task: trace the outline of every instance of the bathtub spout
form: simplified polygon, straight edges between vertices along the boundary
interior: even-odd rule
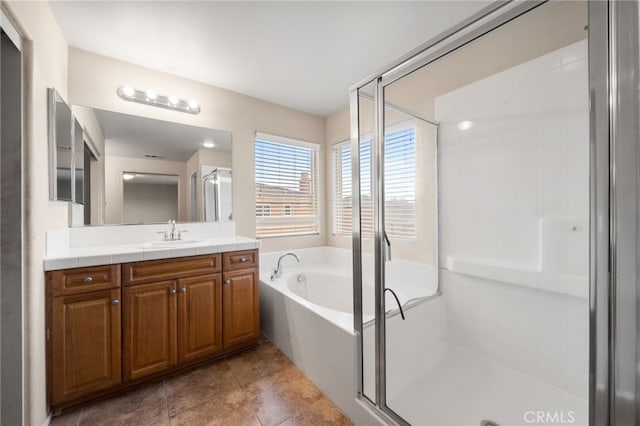
[[[275,269],[271,275],[270,279],[272,281],[281,277],[282,273],[282,268],[281,263],[282,259],[286,257],[286,256],[290,256],[294,257],[300,264],[300,260],[299,258],[296,254],[289,252],[281,256],[278,260],[276,269]]]

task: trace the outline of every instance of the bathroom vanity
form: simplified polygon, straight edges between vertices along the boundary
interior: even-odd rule
[[[258,249],[238,250],[235,244],[236,250],[226,251],[224,245],[215,246],[220,252],[215,253],[50,270],[46,271],[47,283],[47,321],[46,330],[49,404],[56,410],[76,405],[173,372],[179,369],[229,354],[255,345],[260,334],[258,286]],[[118,259],[115,253],[110,259]]]

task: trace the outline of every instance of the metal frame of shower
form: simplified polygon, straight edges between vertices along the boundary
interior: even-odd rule
[[[640,393],[626,394],[619,381],[620,376],[629,375],[640,390],[640,375],[635,367],[640,355],[640,340],[637,336],[640,325],[640,314],[635,317],[640,301],[637,293],[632,307],[619,305],[620,289],[625,288],[628,295],[636,286],[639,233],[638,197],[638,142],[640,109],[638,105],[638,60],[640,44],[638,40],[638,6],[636,2],[590,1],[588,17],[590,146],[590,186],[589,340],[589,425],[639,424],[640,418]],[[358,399],[380,414],[387,421],[406,425],[405,420],[387,406],[386,395],[385,324],[386,320],[383,291],[385,248],[383,238],[384,213],[383,208],[382,152],[384,133],[384,87],[543,4],[548,1],[509,1],[494,2],[451,29],[428,41],[350,88],[350,136],[352,149],[354,324],[357,340],[357,381]],[[363,376],[362,246],[361,242],[359,136],[359,106],[360,90],[374,84],[375,125],[374,140],[374,193],[376,281],[375,297],[376,327],[375,335],[376,399],[372,401],[364,395]],[[625,317],[631,323],[632,316],[637,322],[621,331],[618,326]],[[622,363],[621,355],[630,351],[636,355],[631,362]],[[619,187],[625,188],[625,198],[619,195]],[[629,160],[620,164],[621,157]]]

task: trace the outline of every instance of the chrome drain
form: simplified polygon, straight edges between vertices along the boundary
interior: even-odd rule
[[[500,426],[497,422],[490,420],[481,420],[480,425],[481,426]]]

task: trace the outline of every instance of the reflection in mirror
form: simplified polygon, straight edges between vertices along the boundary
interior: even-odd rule
[[[178,195],[179,175],[171,175],[124,172],[122,176],[123,182],[123,218],[125,223],[160,222],[166,222],[178,216]]]
[[[216,203],[206,208],[204,177],[216,169],[231,171],[231,132],[192,126],[92,108],[74,106],[74,110],[79,116],[88,117],[96,124],[96,129],[85,128],[96,145],[103,146],[101,158],[91,164],[92,168],[99,171],[91,174],[89,198],[95,201],[92,210],[100,209],[101,213],[91,214],[91,224],[119,224],[167,222],[170,218],[179,221],[227,220],[231,217],[231,180],[229,172],[225,186],[217,188]],[[126,181],[131,174],[135,177]],[[94,196],[104,194],[101,198]]]
[[[49,143],[50,151],[50,170],[55,171],[55,175],[50,180],[50,198],[53,200],[68,201],[73,201],[72,194],[72,178],[71,173],[73,157],[72,124],[72,115],[70,109],[55,89],[49,89],[49,130],[51,139]]]
[[[205,221],[232,221],[232,186],[231,169],[215,168],[208,166],[202,166],[204,193],[204,209]]]
[[[84,201],[84,161],[85,163],[84,146],[83,131],[82,127],[78,121],[75,118],[73,123],[74,127],[73,137],[74,149],[74,165],[75,163],[74,174],[75,179],[74,186],[75,197],[74,201],[82,205]]]

